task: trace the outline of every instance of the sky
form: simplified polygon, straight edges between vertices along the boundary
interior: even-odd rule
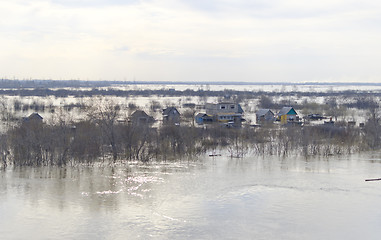
[[[372,0],[354,1],[350,0],[180,0],[0,0],[0,77],[10,79],[57,79],[148,81],[199,81],[219,82],[223,81],[256,82],[381,82],[381,2]]]

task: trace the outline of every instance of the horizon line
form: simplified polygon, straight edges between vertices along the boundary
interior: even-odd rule
[[[301,85],[311,85],[315,86],[324,85],[332,85],[336,86],[341,85],[346,86],[350,85],[355,86],[381,86],[381,82],[320,82],[316,81],[294,82],[278,82],[276,81],[270,82],[252,81],[254,82],[246,81],[236,81],[238,82],[230,81],[223,81],[219,82],[213,81],[140,81],[132,80],[134,81],[120,80],[91,80],[69,79],[65,80],[51,79],[15,79],[1,78],[0,81],[4,81],[35,82],[67,82],[90,83],[98,83],[121,84],[131,84],[136,85],[145,84],[162,85],[160,84],[183,85]]]

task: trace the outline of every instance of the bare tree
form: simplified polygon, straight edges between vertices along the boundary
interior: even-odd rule
[[[117,139],[117,135],[116,126],[118,118],[120,115],[120,105],[115,104],[112,100],[101,98],[95,101],[88,107],[87,112],[88,119],[92,122],[96,123],[101,129],[104,137],[109,145],[111,146],[113,159],[114,163],[118,158]]]

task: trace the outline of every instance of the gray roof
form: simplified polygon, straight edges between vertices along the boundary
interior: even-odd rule
[[[176,111],[179,115],[180,114],[176,108],[174,107],[169,107],[165,109],[164,109],[162,114],[165,115],[169,115],[172,111]]]
[[[238,105],[238,113],[242,113],[241,114],[244,112],[240,104],[236,104]]]
[[[142,121],[146,121],[148,123],[152,123],[156,120],[153,117],[145,113],[144,111],[140,110],[136,110],[132,115],[131,113],[130,120],[131,121],[135,122],[140,121],[138,122]]]
[[[263,116],[267,114],[269,112],[271,112],[273,115],[273,112],[269,109],[259,109],[256,113],[257,116]]]
[[[208,115],[205,113],[199,113],[194,117],[198,118],[203,117]]]
[[[236,104],[233,102],[220,102],[217,104]]]
[[[292,110],[293,110],[293,107],[284,107],[279,111],[278,115],[280,116],[285,115],[288,113]],[[294,109],[295,113],[296,113],[296,112]]]
[[[136,110],[135,112],[131,114],[131,118],[142,117],[151,117],[144,112],[145,111],[140,110]]]
[[[35,112],[36,113],[32,113],[28,118],[29,119],[37,119],[41,120],[44,118],[42,116]]]

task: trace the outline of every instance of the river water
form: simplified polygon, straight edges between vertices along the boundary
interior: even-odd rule
[[[158,163],[146,165],[136,163],[122,164],[112,167],[107,165],[58,168],[47,167],[35,168],[28,167],[10,168],[0,171],[0,239],[7,239],[379,239],[381,235],[381,181],[365,182],[367,178],[381,178],[381,153],[356,155],[324,158],[307,158],[292,157],[286,158],[257,156],[240,159],[232,159],[227,157],[203,158],[196,161],[180,161],[173,163]]]

